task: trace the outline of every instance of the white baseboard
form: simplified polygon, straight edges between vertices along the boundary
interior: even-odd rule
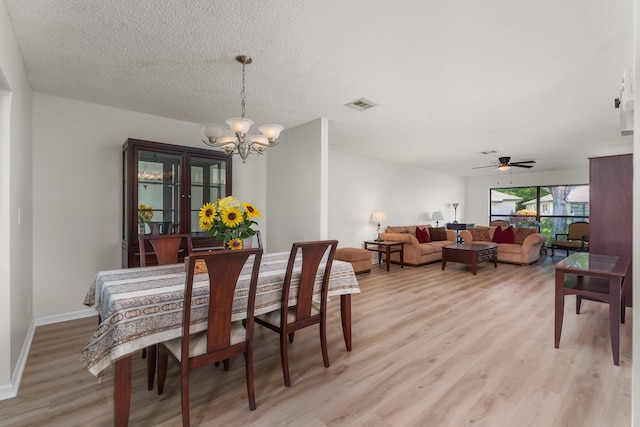
[[[24,341],[23,346],[11,379],[11,383],[0,387],[0,400],[3,400],[13,398],[17,396],[18,391],[26,363],[29,353],[35,330],[35,322],[32,321]]]
[[[72,320],[94,316],[97,314],[96,310],[92,308],[82,310],[73,312],[41,317],[34,319],[35,325],[39,326],[57,323]]]
[[[16,397],[25,368],[36,327],[56,323],[88,317],[96,316],[96,310],[92,308],[78,311],[56,315],[40,317],[33,320],[28,331],[19,357],[11,379],[11,383],[6,385],[0,385],[0,400],[4,400]]]

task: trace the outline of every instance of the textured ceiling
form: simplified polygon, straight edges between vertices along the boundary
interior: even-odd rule
[[[5,0],[34,91],[197,123],[218,122],[240,115],[241,65],[233,58],[241,53],[254,58],[246,73],[247,116],[257,123],[280,123],[287,129],[324,116],[330,120],[330,143],[333,149],[467,176],[494,173],[491,168],[471,169],[496,162],[499,156],[511,156],[513,161],[536,159],[535,171],[586,167],[589,156],[631,152],[632,136],[620,136],[619,111],[613,108],[624,69],[633,66],[633,0],[409,0],[383,1],[359,0],[283,0],[263,1],[215,0]],[[343,105],[364,96],[379,106],[360,113]],[[289,142],[284,134],[279,150]],[[492,149],[496,154],[479,154]]]

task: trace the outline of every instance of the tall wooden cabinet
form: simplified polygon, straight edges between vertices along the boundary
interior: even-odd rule
[[[632,257],[633,189],[633,159],[632,154],[590,158],[590,234],[589,251],[595,254],[614,255]],[[632,305],[632,270],[630,264],[625,290],[625,298],[627,307]]]
[[[232,194],[232,166],[231,157],[221,152],[216,151],[134,139],[127,139],[123,145],[123,228],[122,263],[123,267],[132,267],[139,266],[139,251],[138,236],[145,234],[167,234],[186,233],[191,234],[194,248],[199,249],[221,245],[199,229],[198,214],[203,203],[212,202]]]

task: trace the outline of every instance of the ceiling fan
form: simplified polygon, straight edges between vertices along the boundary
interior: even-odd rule
[[[490,167],[495,167],[499,170],[504,171],[508,170],[512,167],[528,168],[532,168],[532,163],[537,163],[533,160],[516,162],[510,162],[511,157],[501,157],[497,160],[499,160],[499,164],[495,165],[482,166],[478,167],[474,167],[473,169],[485,168]]]

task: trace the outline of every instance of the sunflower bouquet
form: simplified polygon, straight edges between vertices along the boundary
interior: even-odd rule
[[[200,210],[199,215],[199,225],[200,229],[208,232],[211,236],[224,241],[226,246],[232,250],[243,249],[243,239],[253,236],[257,233],[251,227],[258,224],[253,219],[261,216],[261,212],[249,203],[241,202],[236,198],[232,196],[228,196],[217,200],[215,204],[209,203],[204,204]]]

